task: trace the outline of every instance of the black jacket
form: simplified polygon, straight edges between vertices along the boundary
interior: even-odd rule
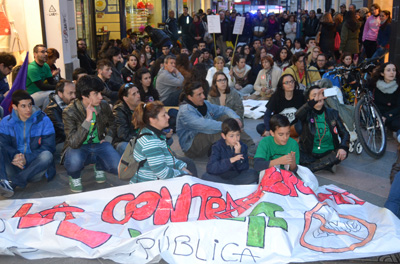
[[[161,49],[164,43],[165,43],[168,41],[170,41],[170,39],[166,33],[162,30],[153,28],[149,34],[153,44],[153,47]]]
[[[112,143],[115,148],[119,142],[127,142],[132,138],[137,135],[136,131],[132,123],[132,112],[126,103],[122,101],[123,102],[120,101],[119,103],[115,105],[113,109],[114,123],[114,133],[113,131],[114,137]]]
[[[51,93],[49,96],[50,102],[49,104],[44,111],[46,114],[50,119],[53,124],[55,130],[56,138],[56,144],[58,144],[64,142],[66,137],[65,135],[64,128],[64,124],[62,118],[62,114],[63,110],[61,108],[56,102],[54,98],[55,94],[56,93]]]
[[[230,41],[231,39],[232,32],[231,23],[226,17],[224,20],[220,22],[221,24],[221,33],[217,34],[216,33],[216,37],[222,35],[223,37],[223,41]]]
[[[78,51],[78,58],[80,62],[80,67],[84,68],[90,75],[96,73],[96,65],[95,61],[92,60],[86,52],[84,53],[79,53]]]
[[[316,101],[312,100],[304,104],[296,113],[296,118],[301,121],[302,131],[299,140],[299,146],[301,151],[311,154],[313,149],[314,142],[314,138],[316,131],[315,122],[312,121],[316,119],[317,114],[311,106],[312,102]],[[338,149],[344,149],[347,153],[349,144],[350,136],[343,124],[343,123],[339,115],[338,111],[330,108],[324,107],[323,110],[326,115],[325,117],[331,134],[333,139],[333,143],[335,151]],[[341,138],[341,142],[339,144],[339,140],[338,135]]]
[[[304,30],[305,36],[310,37],[315,37],[317,34],[318,33],[319,21],[317,17],[314,17],[314,19],[312,19],[309,17],[308,16],[304,25]]]

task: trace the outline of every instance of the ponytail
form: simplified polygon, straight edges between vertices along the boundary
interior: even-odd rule
[[[162,102],[158,101],[154,101],[154,102],[147,103],[141,102],[135,109],[132,118],[132,123],[136,129],[142,129],[148,125],[150,124],[150,118],[157,118],[157,117],[161,110],[164,106]]]

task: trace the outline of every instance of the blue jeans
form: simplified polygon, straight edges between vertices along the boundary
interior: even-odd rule
[[[119,142],[116,147],[116,151],[121,155],[119,156],[122,156],[126,148],[129,143],[130,142],[124,141],[120,142]]]
[[[179,104],[179,97],[182,91],[181,90],[177,90],[171,93],[170,93],[166,99],[162,101],[165,106],[178,106]]]
[[[385,207],[391,211],[399,218],[400,218],[400,172],[398,172],[395,176],[394,180],[392,184],[388,198],[384,206]]]
[[[0,160],[4,161],[2,165],[0,165],[0,178],[5,179],[11,180],[12,184],[21,188],[25,188],[28,182],[33,182],[40,181],[44,175],[50,180],[55,176],[56,171],[52,153],[48,151],[43,151],[34,159],[30,163],[25,164],[25,168],[21,170],[19,167],[15,166],[10,162],[14,159],[9,157],[8,153],[1,147],[0,156]]]
[[[100,144],[101,143],[84,144],[78,149],[67,148],[65,155],[64,164],[68,175],[75,179],[80,178],[81,171],[83,170],[86,165],[92,164],[96,164],[96,170],[102,170],[117,175],[118,173],[118,166],[121,156],[112,146],[109,142],[105,142]]]

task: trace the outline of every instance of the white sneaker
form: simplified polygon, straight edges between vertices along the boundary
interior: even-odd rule
[[[0,195],[5,197],[8,198],[12,197],[14,195],[14,191],[10,184],[8,180],[3,179],[1,180],[0,181]]]

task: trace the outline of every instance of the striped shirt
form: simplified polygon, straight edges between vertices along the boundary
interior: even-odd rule
[[[152,130],[147,127],[141,130],[140,134],[149,133],[152,135],[145,135],[139,138],[136,142],[133,155],[135,160],[138,162],[146,160],[144,164],[133,177],[130,182],[131,183],[148,181],[173,178],[178,176],[187,174],[181,169],[187,166],[184,162],[175,158],[166,143],[164,135],[158,135]]]

